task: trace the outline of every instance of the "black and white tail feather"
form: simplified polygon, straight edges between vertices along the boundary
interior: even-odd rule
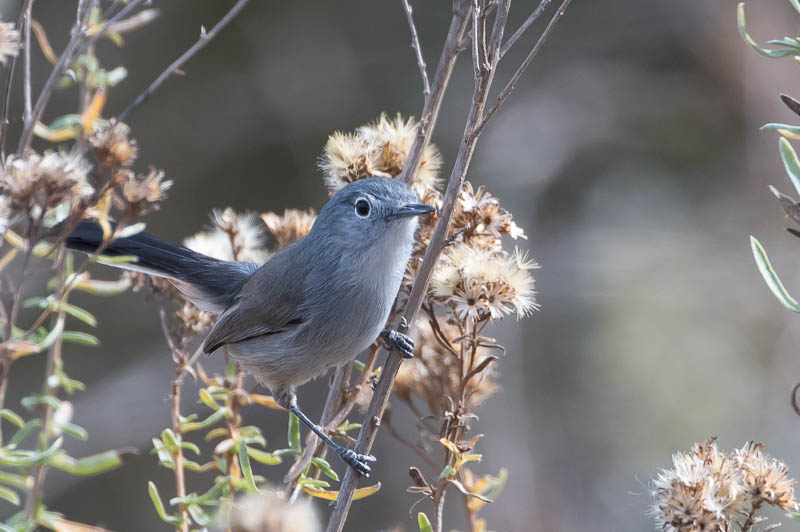
[[[101,256],[113,257],[128,256],[136,257],[136,261],[110,264],[115,267],[139,272],[168,279],[193,303],[200,309],[216,314],[220,313],[230,306],[238,292],[249,278],[259,267],[257,263],[219,260],[197,252],[183,246],[162,240],[146,233],[141,232],[129,237],[117,238],[101,250]],[[97,222],[90,220],[83,220],[66,239],[66,248],[94,254],[103,243],[103,230]]]

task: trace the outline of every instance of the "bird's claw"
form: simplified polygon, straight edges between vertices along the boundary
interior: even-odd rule
[[[343,448],[338,453],[342,460],[351,467],[361,476],[368,478],[371,472],[371,468],[366,464],[377,461],[375,457],[370,455],[364,455],[356,453],[353,449]]]
[[[414,354],[413,352],[415,345],[414,341],[408,336],[392,329],[385,329],[381,336],[384,342],[388,348],[397,348],[405,358],[413,358]]]

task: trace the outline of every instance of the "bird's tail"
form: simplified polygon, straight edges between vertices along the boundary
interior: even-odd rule
[[[143,232],[131,236],[116,239],[100,250],[101,256],[111,257],[130,256],[135,257],[134,261],[109,264],[116,267],[140,272],[168,279],[191,301],[200,308],[215,313],[219,313],[229,306],[235,296],[250,276],[259,266],[254,263],[218,260],[176,244],[165,241]],[[96,252],[103,242],[103,231],[99,224],[89,219],[80,222],[65,242],[67,248],[92,254]]]

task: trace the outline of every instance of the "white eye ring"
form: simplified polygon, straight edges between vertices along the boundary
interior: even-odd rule
[[[358,199],[355,203],[355,212],[358,217],[363,218],[368,217],[371,212],[371,204],[367,199],[362,197]]]

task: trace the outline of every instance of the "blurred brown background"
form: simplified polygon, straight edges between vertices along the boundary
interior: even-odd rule
[[[779,91],[800,96],[794,62],[768,60],[747,49],[736,32],[735,1],[576,0],[508,102],[480,140],[469,177],[498,196],[528,233],[527,246],[542,265],[536,279],[542,311],[523,321],[507,320],[495,333],[509,350],[501,364],[503,392],[485,405],[474,431],[485,433],[478,473],[510,468],[510,480],[500,500],[483,511],[491,529],[515,531],[636,531],[652,529],[647,482],[675,451],[714,434],[726,449],[756,438],[800,475],[800,421],[788,405],[789,390],[800,377],[800,318],[782,309],[759,278],[749,250],[748,234],[759,236],[791,291],[800,294],[799,242],[783,231],[784,217],[767,184],[792,194],[778,156],[776,134],[757,130],[766,121],[798,121],[777,101]],[[213,206],[259,211],[322,205],[327,198],[315,163],[329,132],[350,129],[387,113],[420,114],[421,86],[400,1],[279,2],[255,0],[229,28],[128,120],[141,147],[140,163],[161,166],[176,183],[163,209],[147,218],[149,231],[177,241],[203,227]],[[46,503],[77,520],[124,531],[165,530],[147,497],[146,480],[155,479],[167,499],[172,478],[149,453],[151,437],[169,424],[167,397],[173,372],[153,307],[137,295],[127,294],[110,300],[83,299],[101,321],[102,349],[69,348],[66,368],[89,387],[75,399],[76,421],[91,433],[87,444],[68,440],[68,450],[79,456],[111,447],[135,446],[143,451],[126,468],[84,481],[51,472]],[[116,113],[232,5],[228,0],[155,1],[163,15],[145,30],[127,36],[124,50],[105,43],[98,52],[106,66],[127,65],[130,77],[112,92],[107,111]],[[400,523],[415,530],[407,510],[416,498],[404,492],[411,455],[386,433],[377,442],[379,494],[355,504],[347,530],[382,530]],[[450,170],[472,89],[469,57],[461,57],[434,137]],[[798,34],[797,17],[785,1],[748,4],[749,30],[758,41]],[[449,2],[417,2],[415,14],[429,69],[434,68],[448,23]],[[36,0],[35,15],[47,28],[56,51],[63,47],[75,2]],[[30,357],[14,365],[9,406],[40,383],[44,360]],[[285,441],[286,415],[251,408],[247,422],[260,424],[274,449]],[[301,403],[317,418],[327,383],[322,379],[301,389]],[[516,28],[535,3],[516,2],[509,28]],[[74,107],[72,94],[52,102],[47,119]],[[526,51],[523,43],[506,57],[502,81]],[[2,19],[16,19],[20,2],[0,1]],[[454,504],[446,516],[449,529],[463,526],[460,508]],[[34,91],[47,75],[39,56]],[[280,480],[286,466],[264,470],[271,479]]]

